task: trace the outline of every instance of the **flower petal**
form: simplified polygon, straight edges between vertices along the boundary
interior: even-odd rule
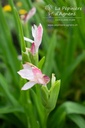
[[[32,36],[35,38],[37,30],[37,26],[34,24],[32,27]]]
[[[23,69],[19,71],[18,70],[18,74],[23,78],[29,80],[34,80],[34,75],[32,71],[27,69]]]
[[[50,80],[50,78],[48,76],[44,75],[43,78],[45,86]]]
[[[28,82],[20,89],[22,90],[26,90],[32,87],[37,83],[31,81],[29,82]]]
[[[36,13],[36,8],[34,7],[28,12],[28,14],[26,10],[23,10],[23,9],[18,12],[21,14],[21,18],[24,24],[25,23]]]
[[[31,63],[27,62],[25,62],[27,63],[23,65],[26,65],[31,68],[33,67],[38,68],[36,66]]]
[[[28,42],[33,43],[34,41],[26,37],[24,37],[24,40]]]
[[[43,75],[41,71],[41,70],[36,67],[32,67],[32,70],[35,76],[38,75],[43,77]]]
[[[32,70],[32,66],[28,63],[24,64],[23,65],[24,70],[25,69]]]
[[[43,29],[41,24],[40,24],[37,29],[35,39],[34,37],[35,46],[38,48],[40,46],[42,39]]]
[[[37,83],[42,84],[44,84],[43,74],[42,74],[41,70],[36,67],[32,67],[32,70],[34,74],[34,79]]]
[[[34,6],[28,13],[26,18],[25,21],[26,23],[36,12],[36,8]]]
[[[35,45],[35,43],[32,43],[32,45],[30,51],[32,54],[33,56],[36,52]]]

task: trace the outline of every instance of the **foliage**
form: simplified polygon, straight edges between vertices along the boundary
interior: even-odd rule
[[[37,2],[37,0],[33,2],[30,0],[21,0],[18,2],[22,2],[22,6],[18,6],[16,0],[13,4],[13,0],[7,0],[12,9],[9,13],[4,11],[2,5],[0,5],[0,119],[1,125],[0,123],[0,128],[8,128],[6,127],[13,128],[42,128],[46,127],[59,128],[85,128],[85,98],[84,100],[85,94],[85,77],[84,79],[85,72],[84,68],[85,62],[85,28],[84,30],[85,22],[85,0],[75,0],[74,2],[69,0],[68,1],[60,0],[44,0],[44,2]],[[48,115],[42,115],[46,113],[46,112],[42,105],[40,97],[41,93],[40,90],[37,90],[37,86],[27,91],[21,91],[21,88],[25,82],[25,80],[22,80],[17,73],[17,72],[22,66],[21,60],[19,60],[19,56],[24,50],[25,52],[24,45],[29,46],[29,43],[24,42],[23,36],[31,37],[31,28],[32,24],[37,24],[41,23],[44,29],[43,38],[42,44],[39,51],[39,55],[40,62],[39,60],[38,66],[45,74],[51,77],[51,74],[55,72],[57,79],[61,79],[61,87],[58,100],[56,106],[52,106],[54,110],[52,109],[51,113],[49,114],[47,120],[45,117]],[[49,8],[44,8],[48,5],[55,7],[70,6],[75,7],[75,6],[84,8],[80,11],[77,11],[77,17],[81,17],[80,19],[76,18],[77,27],[75,26],[68,27],[64,26],[55,26],[56,23],[59,24],[53,19],[46,18],[49,12]],[[29,20],[27,24],[22,24],[20,20],[19,14],[19,10],[22,9],[26,10],[28,12],[32,7],[36,7],[37,10],[35,15]],[[49,26],[49,24],[53,24],[54,26]],[[47,98],[45,94],[43,93],[45,98]],[[47,121],[47,126],[46,126],[45,121]],[[62,21],[61,24],[65,24]],[[24,57],[27,59],[27,56]],[[47,86],[50,88],[50,85]],[[21,53],[20,51],[21,48]],[[45,56],[47,57],[42,57]],[[49,96],[49,91],[48,94]]]

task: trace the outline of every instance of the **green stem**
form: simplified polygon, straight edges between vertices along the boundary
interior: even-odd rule
[[[45,109],[44,115],[44,119],[42,128],[47,128],[47,122],[48,116],[49,114],[47,110]]]
[[[37,123],[37,119],[35,115],[33,102],[32,101],[30,95],[30,90],[23,92],[23,96],[21,97],[24,99],[21,99],[25,101],[24,102],[23,104],[25,112],[27,118],[28,128],[36,128],[34,127],[39,128],[39,124]],[[23,101],[22,101],[22,102],[23,102]]]
[[[29,23],[25,23],[23,26],[23,28],[24,36],[29,38],[30,34],[29,33],[28,27],[29,29],[28,24]],[[27,44],[27,47],[29,47],[31,46],[31,43],[27,42],[26,46]]]

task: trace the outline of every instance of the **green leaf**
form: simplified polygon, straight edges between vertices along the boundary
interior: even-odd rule
[[[5,106],[7,107],[0,107],[0,114],[4,114],[17,112],[22,112],[21,108],[19,107],[9,106]]]
[[[56,32],[54,32],[52,38],[51,36],[51,41],[50,39],[48,47],[47,52],[45,64],[43,69],[43,73],[44,71],[47,75],[51,75],[51,73],[53,69],[53,62],[55,53],[54,55],[55,51],[56,41]]]
[[[42,86],[41,90],[42,94],[42,101],[43,105],[47,111],[49,113],[54,109],[57,102],[58,94],[59,96],[60,84],[60,80],[55,81],[54,83],[49,90],[48,90],[47,86]]]
[[[48,109],[48,101],[49,95],[49,91],[47,87],[48,86],[42,86],[41,90],[42,96],[42,102],[44,107]]]
[[[39,62],[38,64],[38,68],[41,69],[42,69],[43,66],[45,61],[45,56],[43,56]]]
[[[19,68],[20,63],[19,62],[17,53],[13,44],[13,43],[10,31],[8,27],[3,13],[2,8],[0,5],[0,18],[1,16],[0,25],[0,34],[1,32],[0,37],[0,49],[2,54],[0,55],[2,55],[2,59],[8,68],[11,73],[11,75],[16,83],[17,83],[18,79],[17,75],[18,77],[17,73],[16,73]]]
[[[11,93],[8,87],[7,81],[6,81],[4,77],[0,74],[0,85],[4,93],[4,95],[10,102],[12,104],[15,106],[19,106],[19,103],[14,97]]]
[[[57,102],[57,101],[60,89],[60,80],[56,80],[58,81],[55,81],[53,85],[52,84],[51,88],[49,92],[50,97],[49,100],[52,111],[55,107]]]
[[[81,61],[85,59],[85,51],[79,55],[69,66],[65,68],[63,72],[61,77],[62,81],[62,85],[63,85],[65,86],[61,86],[61,93],[65,92],[63,91],[67,89],[67,84],[65,84],[66,80],[68,80],[68,76],[69,78],[70,76],[78,65],[82,62]]]
[[[84,118],[79,115],[74,114],[70,114],[68,117],[80,128],[85,128],[85,119],[82,119]]]
[[[21,49],[24,53],[26,51],[25,47],[25,43],[24,38],[22,26],[20,20],[20,18],[16,9],[14,5],[12,0],[9,0],[10,5],[12,9],[13,14],[15,23],[16,23],[16,27],[18,31],[18,33],[16,34],[18,34],[21,45]]]
[[[57,127],[61,128],[64,126],[60,124],[62,124],[62,122],[65,122],[66,117],[67,117],[72,114],[74,114],[81,115],[79,114],[85,115],[85,106],[81,105],[77,103],[71,102],[67,102],[63,103],[61,106],[60,105],[56,111],[55,109],[55,111],[51,117],[49,125],[50,127],[52,123],[53,124],[52,127],[53,128]],[[56,121],[57,118],[57,123]]]

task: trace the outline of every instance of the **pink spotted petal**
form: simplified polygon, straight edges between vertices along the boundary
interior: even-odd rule
[[[40,24],[37,29],[36,35],[34,39],[35,45],[38,49],[40,45],[42,40],[43,29],[41,24]]]
[[[32,69],[33,73],[36,77],[36,75],[40,76],[38,77],[43,76],[41,70],[36,67],[33,67]]]
[[[29,80],[33,80],[34,79],[34,75],[32,71],[27,69],[23,69],[19,71],[18,70],[18,74],[23,78]]]
[[[44,84],[47,84],[50,80],[51,79],[47,76],[45,75],[43,76]]]
[[[23,64],[23,68],[25,69],[32,70],[31,64],[30,66],[29,63],[25,63],[27,64]]]
[[[32,45],[30,51],[32,54],[33,56],[36,52],[35,43],[32,43]]]
[[[29,12],[26,18],[26,22],[27,21],[36,13],[36,8],[34,6]]]
[[[27,62],[26,64],[32,68],[33,67],[38,68],[36,66],[31,63]]]
[[[36,8],[34,7],[26,14],[21,16],[21,18],[24,22],[25,24],[36,12]]]
[[[21,89],[21,90],[25,90],[29,89],[35,85],[36,83],[31,81],[29,82],[27,82]]]
[[[36,67],[33,67],[32,70],[34,74],[34,79],[37,83],[42,84],[44,84],[43,75],[41,71],[41,70]]]
[[[44,85],[45,83],[43,77],[42,78],[38,77],[37,79],[37,83],[40,84]]]

